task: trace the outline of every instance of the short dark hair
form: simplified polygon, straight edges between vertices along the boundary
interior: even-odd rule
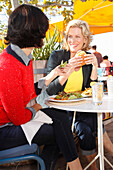
[[[95,44],[94,46],[93,44],[92,49],[96,50],[97,46]]]
[[[102,58],[104,59],[108,59],[108,56],[106,55]]]
[[[43,43],[43,39],[46,35],[46,31],[48,30],[49,26],[49,21],[45,14],[40,9],[36,7],[31,5],[23,4],[16,8],[11,14],[8,21],[8,27],[7,36],[5,37],[6,43],[7,44],[11,43],[17,45],[21,48],[32,47],[42,47]]]

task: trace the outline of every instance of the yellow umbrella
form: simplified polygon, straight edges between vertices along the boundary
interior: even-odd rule
[[[74,10],[75,14],[74,15],[74,19],[79,19],[84,20],[88,23],[90,27],[90,31],[94,34],[98,34],[108,32],[112,32],[113,30],[113,0],[86,0],[86,2],[83,0],[75,0],[74,3]]]
[[[102,33],[111,32],[113,31],[113,0],[74,0],[74,13],[75,11],[74,19],[79,19],[84,20],[88,23],[90,27],[90,31],[94,34],[98,34]],[[50,24],[50,30],[54,29],[55,27],[56,24],[57,26],[57,27],[62,33],[65,29],[65,26],[64,21],[59,21],[61,22],[58,22]]]
[[[49,30],[50,30],[52,35],[53,35],[55,27],[57,27],[58,31],[60,31],[62,37],[63,35],[64,30],[65,32],[65,22],[64,21],[60,21],[58,22],[52,23],[50,22],[49,26]]]

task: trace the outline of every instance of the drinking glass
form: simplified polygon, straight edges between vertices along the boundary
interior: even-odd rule
[[[102,104],[103,94],[103,82],[98,82],[93,85],[92,86],[92,98],[93,104],[97,105],[101,105]]]

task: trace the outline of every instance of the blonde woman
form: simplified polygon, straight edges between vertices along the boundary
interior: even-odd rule
[[[50,95],[56,94],[60,91],[70,92],[73,91],[82,91],[86,88],[90,87],[90,83],[93,81],[97,81],[97,65],[98,67],[96,56],[87,52],[90,48],[90,44],[92,40],[92,36],[89,30],[89,26],[88,25],[85,21],[79,20],[71,20],[67,26],[67,27],[64,38],[63,49],[55,51],[52,52],[49,58],[47,66],[47,71],[48,73],[52,70],[63,61],[68,61],[69,65],[68,63],[69,68],[66,75],[64,76],[59,76],[54,80],[52,81],[46,90],[47,94]],[[76,130],[79,138],[80,147],[81,147],[82,154],[87,156],[86,157],[90,162],[95,155],[96,151],[96,144],[97,122],[97,117],[96,113],[94,114],[88,113],[84,113],[84,114],[79,112],[76,116],[75,127]],[[77,57],[76,54],[79,50],[82,50],[86,52],[86,56],[87,60],[85,61],[85,65],[81,66],[82,60],[81,56]],[[104,134],[104,142],[106,138],[111,148],[112,144],[109,139],[106,132]],[[92,169],[95,170],[97,169],[95,161],[91,166]],[[107,144],[107,148],[109,147]],[[113,155],[113,150],[112,153]]]

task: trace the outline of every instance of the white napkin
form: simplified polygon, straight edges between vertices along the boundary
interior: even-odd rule
[[[36,114],[34,118],[30,121],[26,123],[21,125],[22,128],[29,143],[31,146],[31,142],[33,138],[38,131],[39,129],[44,123],[51,124],[53,123],[52,119],[47,115],[43,112],[39,110]]]

